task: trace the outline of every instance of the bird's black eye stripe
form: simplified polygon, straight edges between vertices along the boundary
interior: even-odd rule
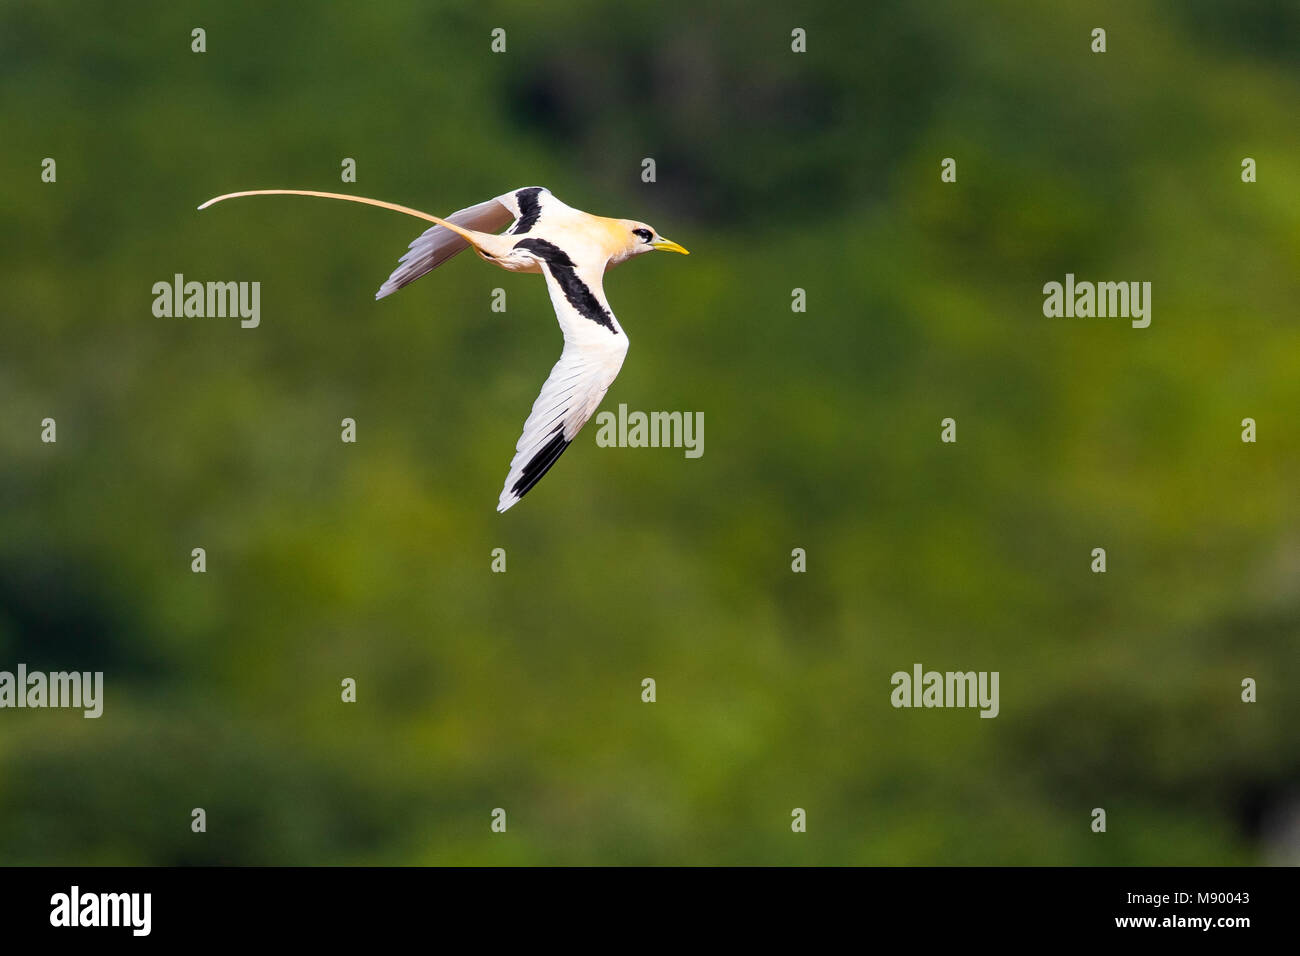
[[[633,234],[639,237],[645,242],[649,242],[652,238],[652,234],[650,230],[642,228],[633,229]]]

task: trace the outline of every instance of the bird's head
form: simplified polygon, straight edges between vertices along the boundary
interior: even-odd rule
[[[612,260],[612,264],[645,253],[658,250],[675,252],[689,256],[689,251],[677,243],[660,236],[654,228],[645,223],[629,220],[617,220],[616,234],[621,241],[621,245]]]

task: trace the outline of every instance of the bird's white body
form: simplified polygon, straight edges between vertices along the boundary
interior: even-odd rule
[[[405,212],[436,223],[412,243],[394,272],[375,295],[381,299],[431,271],[470,246],[482,260],[507,271],[543,274],[564,339],[564,348],[527,417],[497,508],[505,512],[535,485],[561,455],[595,411],[620,370],[628,347],[627,336],[610,308],[602,287],[604,271],[637,255],[659,249],[686,253],[679,245],[656,235],[651,227],[635,221],[594,216],[566,205],[542,187],[523,187],[441,218],[389,203],[347,195],[299,190],[260,190],[219,196],[200,207],[234,196],[273,194],[311,195],[357,201]]]

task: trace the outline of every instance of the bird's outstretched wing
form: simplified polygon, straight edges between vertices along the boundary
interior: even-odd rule
[[[610,310],[601,285],[604,264],[589,269],[574,264],[564,252],[545,240],[522,240],[543,263],[543,272],[565,342],[562,354],[550,373],[525,423],[496,510],[504,513],[534,486],[555,463],[593,414],[620,370],[629,344],[626,335]]]
[[[526,187],[511,191],[488,201],[460,210],[446,217],[447,221],[475,231],[492,233],[514,220],[508,232],[512,234],[525,234],[539,221],[552,198],[550,192],[542,187]],[[416,238],[399,261],[398,267],[376,293],[376,300],[385,297],[428,273],[469,246],[467,241],[443,226],[435,225]]]

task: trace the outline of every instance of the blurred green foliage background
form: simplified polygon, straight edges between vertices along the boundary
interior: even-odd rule
[[[0,710],[0,863],[471,864],[601,863],[1246,864],[1300,859],[1300,495],[1298,6],[1277,2],[684,3],[68,4],[7,0],[1,9],[0,668],[105,670],[105,713]],[[647,220],[695,254],[644,258],[611,274],[605,287],[633,345],[605,407],[703,411],[706,451],[597,448],[594,424],[525,501],[503,517],[493,510],[522,422],[561,345],[542,281],[496,272],[466,255],[381,303],[371,297],[423,224],[380,210],[307,199],[250,199],[195,212],[203,199],[238,188],[295,187],[355,192],[442,213],[533,183],[590,212]],[[889,675],[912,666],[1001,672],[1001,716],[891,708]],[[1042,316],[1043,283],[1081,279],[1153,282],[1153,325]],[[151,286],[172,278],[262,282],[262,323],[153,317]],[[1092,547],[1108,549],[1109,573],[1089,573]],[[508,834],[489,833],[492,808],[508,810]],[[808,834],[790,833],[791,808],[808,810]],[[207,548],[208,573],[190,573],[190,549]],[[1089,832],[1091,808],[1107,808],[1108,833]],[[190,808],[207,809],[208,833],[190,833]],[[43,417],[58,420],[58,444],[38,441]],[[958,420],[958,444],[938,442],[945,416]],[[1240,182],[1242,157],[1258,160],[1259,183]],[[339,442],[341,418],[357,419],[358,443]],[[340,703],[341,678],[358,680],[358,703]],[[1259,680],[1259,703],[1239,701],[1245,676]],[[357,184],[339,182],[342,158],[358,160]],[[1245,416],[1259,421],[1258,444],[1239,441]],[[1108,53],[1089,52],[1095,26],[1108,29]],[[658,680],[658,703],[639,701],[644,676]],[[489,573],[494,547],[507,549],[508,573]],[[793,547],[808,549],[808,573],[791,573]],[[508,313],[488,310],[494,287],[508,290]],[[658,182],[640,182],[641,158],[656,158]],[[793,27],[807,29],[808,53],[790,52]],[[956,185],[938,177],[945,156],[959,161]],[[808,313],[791,313],[792,288],[807,289]],[[57,159],[57,184],[39,182],[45,156]],[[507,30],[508,53],[489,52],[494,27]],[[207,53],[191,53],[191,28],[207,30]]]

